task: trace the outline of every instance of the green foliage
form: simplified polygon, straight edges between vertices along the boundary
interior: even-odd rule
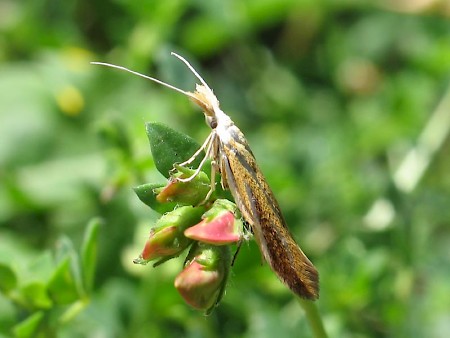
[[[59,247],[54,257],[48,252],[44,252],[36,257],[29,256],[22,262],[15,261],[2,263],[0,270],[2,277],[2,292],[5,298],[13,306],[13,312],[17,317],[17,323],[9,329],[18,337],[36,337],[53,336],[59,331],[63,323],[71,320],[88,305],[90,297],[87,281],[92,278],[93,270],[97,257],[95,253],[97,245],[97,235],[100,224],[98,220],[92,220],[87,228],[86,235],[81,247],[85,248],[82,253],[83,261],[89,250],[89,263],[81,266],[78,260],[78,254],[73,248],[70,239],[62,238],[59,242]],[[81,275],[85,278],[85,282],[81,283]],[[13,253],[13,248],[9,253]]]
[[[149,138],[152,155],[155,165],[159,172],[168,178],[170,176],[169,173],[172,170],[175,163],[180,163],[187,159],[199,149],[200,145],[194,140],[188,136],[180,133],[164,125],[157,123],[147,123],[146,128],[147,134]],[[192,167],[196,168],[200,164],[201,156],[192,163]]]
[[[312,337],[303,312],[266,265],[261,266],[261,257],[255,244],[244,245],[235,262],[221,306],[207,319],[185,305],[172,284],[184,257],[155,268],[132,265],[158,215],[138,201],[153,205],[147,192],[165,182],[149,152],[145,123],[163,123],[201,143],[209,132],[202,115],[182,95],[117,70],[90,66],[89,61],[108,61],[148,74],[185,90],[194,90],[195,77],[169,53],[173,50],[188,58],[219,97],[222,108],[244,133],[281,206],[291,232],[320,271],[321,296],[317,304],[330,337],[447,337],[450,333],[448,325],[450,294],[448,290],[450,195],[448,130],[450,55],[448,9],[445,0],[370,2],[354,1],[190,1],[42,2],[5,0],[1,5],[0,87],[0,335],[26,337],[244,337]],[[177,153],[179,163],[190,158],[195,146]],[[167,157],[163,173],[173,165]],[[152,186],[141,186],[146,182],[161,182]]]

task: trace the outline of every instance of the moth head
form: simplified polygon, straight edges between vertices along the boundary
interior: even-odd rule
[[[181,89],[157,79],[131,70],[124,67],[102,62],[90,62],[93,64],[101,65],[126,71],[139,76],[145,78],[183,94],[188,97],[203,110],[207,124],[214,130],[217,126],[217,122],[216,111],[220,110],[219,107],[219,102],[211,89],[203,79],[187,60],[178,54],[172,52],[172,54],[183,62],[201,83],[196,85],[196,88],[194,92],[185,91]]]
[[[217,126],[217,121],[215,111],[219,106],[219,102],[218,100],[210,88],[203,85],[198,85],[197,83],[195,92],[190,96],[191,100],[199,106],[200,106],[203,111],[205,115],[205,119],[210,128],[215,129]]]

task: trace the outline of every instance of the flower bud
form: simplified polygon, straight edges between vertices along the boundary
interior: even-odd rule
[[[200,207],[184,206],[167,213],[158,220],[155,226],[151,229],[149,237],[142,252],[138,258],[134,260],[134,263],[139,264],[145,264],[149,261],[159,258],[163,258],[161,261],[156,263],[157,264],[177,256],[191,244],[192,240],[184,236],[184,231],[190,226],[198,221],[204,211],[204,207]]]
[[[202,217],[202,221],[199,223],[185,230],[184,235],[189,238],[206,243],[217,245],[231,244],[237,242],[242,239],[243,224],[239,216],[237,216],[238,212],[235,204],[225,199],[221,199],[215,201],[212,207]]]
[[[210,189],[210,180],[207,175],[207,174],[201,171],[191,180],[187,182],[182,182],[177,179],[185,179],[191,177],[195,174],[195,170],[183,167],[184,166],[174,165],[174,167],[177,171],[169,180],[167,185],[164,187],[155,189],[153,193],[157,194],[156,199],[159,203],[172,202],[188,205],[197,205],[203,201],[207,195]]]
[[[187,303],[193,307],[200,310],[205,310],[208,315],[212,310],[220,301],[224,292],[229,272],[231,261],[231,256],[229,246],[223,246],[219,247],[201,243],[199,243],[192,248],[189,254],[184,269],[176,278],[174,283],[175,287]]]

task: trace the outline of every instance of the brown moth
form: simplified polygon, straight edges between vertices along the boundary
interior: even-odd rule
[[[263,257],[282,282],[286,285],[297,295],[303,298],[314,300],[319,297],[319,279],[317,270],[296,243],[289,231],[277,201],[272,191],[257,164],[254,156],[243,134],[230,118],[220,109],[218,100],[211,89],[193,67],[182,56],[172,53],[188,67],[201,83],[194,92],[185,91],[154,78],[141,74],[120,66],[98,62],[92,62],[96,64],[121,69],[150,80],[186,95],[203,110],[207,124],[211,128],[211,132],[199,150],[189,159],[180,165],[187,166],[204,150],[206,154],[199,167],[192,176],[183,180],[188,181],[194,178],[199,172],[207,159],[212,159],[211,188],[207,200],[215,187],[215,174],[217,170],[221,175],[221,184],[223,188],[230,190],[243,217],[250,225]]]

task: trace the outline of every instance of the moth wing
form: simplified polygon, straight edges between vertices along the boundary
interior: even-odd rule
[[[251,225],[256,240],[265,259],[283,282],[295,293],[301,297],[314,300],[318,298],[319,291],[318,272],[294,240],[287,227],[277,201],[274,196],[272,191],[258,166],[245,138],[238,128],[234,125],[228,128],[231,136],[226,142],[221,142],[219,154],[221,163],[220,169],[245,220]]]

